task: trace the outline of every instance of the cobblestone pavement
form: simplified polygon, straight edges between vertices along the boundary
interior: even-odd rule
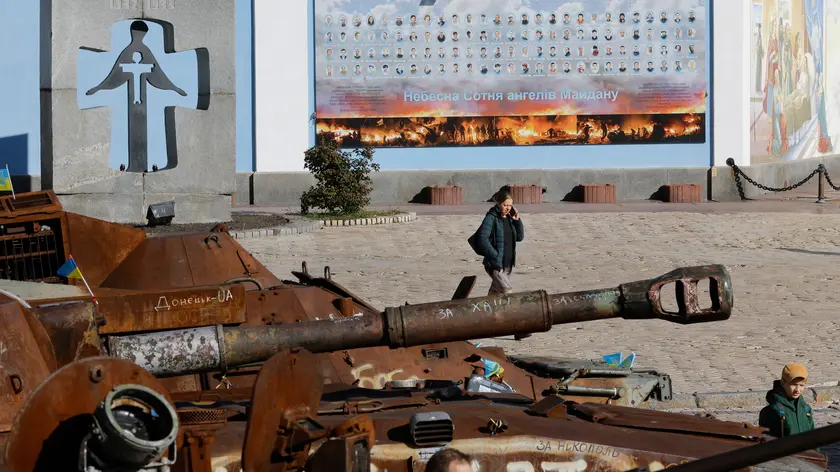
[[[657,320],[643,321],[609,320],[558,327],[519,342],[508,339],[484,340],[489,344],[502,346],[512,353],[575,356],[592,359],[614,351],[636,352],[638,366],[658,368],[672,376],[676,393],[735,391],[768,388],[786,362],[797,361],[807,364],[813,384],[838,380],[837,354],[840,247],[836,246],[840,214],[752,213],[710,214],[696,213],[602,213],[522,214],[527,234],[518,247],[513,282],[517,290],[545,289],[550,292],[573,291],[616,286],[620,283],[657,276],[677,267],[720,262],[730,269],[735,293],[735,309],[730,321],[684,326]],[[480,275],[473,296],[485,295],[490,281],[465,240],[481,222],[481,215],[423,216],[413,223],[365,227],[327,228],[312,234],[245,240],[241,243],[281,278],[291,278],[290,270],[298,270],[304,260],[313,272],[328,264],[336,280],[377,307],[449,299],[463,275]]]

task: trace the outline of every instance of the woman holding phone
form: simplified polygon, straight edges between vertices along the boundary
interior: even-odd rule
[[[509,293],[513,290],[510,281],[510,276],[516,260],[516,243],[524,240],[524,226],[516,210],[513,206],[513,201],[509,192],[501,190],[494,197],[495,205],[489,209],[481,225],[477,243],[484,256],[483,263],[485,270],[491,278],[492,282],[488,295]]]
[[[511,273],[516,261],[516,243],[524,240],[524,227],[517,211],[513,206],[513,199],[509,192],[501,190],[493,197],[495,205],[488,210],[480,227],[476,244],[484,256],[483,263],[485,270],[492,280],[488,296],[496,294],[501,295],[507,294],[513,291],[510,279]],[[530,336],[530,334],[515,335],[517,340]]]

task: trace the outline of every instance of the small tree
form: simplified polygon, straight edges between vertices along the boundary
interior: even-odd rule
[[[379,171],[379,165],[373,162],[374,148],[367,144],[350,152],[342,151],[338,142],[330,134],[321,134],[319,143],[305,152],[305,168],[312,172],[318,183],[306,190],[300,198],[302,214],[309,213],[310,209],[319,208],[334,214],[350,214],[361,210],[370,203],[370,194],[372,190],[372,180],[369,175],[371,171]]]

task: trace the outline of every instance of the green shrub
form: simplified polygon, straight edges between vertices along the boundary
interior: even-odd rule
[[[338,142],[329,135],[321,135],[319,139],[319,143],[305,152],[305,168],[311,172],[318,182],[302,194],[300,201],[302,214],[307,214],[311,209],[318,208],[333,214],[347,214],[360,211],[370,203],[370,194],[372,190],[371,170],[379,172],[379,165],[373,162],[374,148],[368,144],[351,152],[342,151]]]

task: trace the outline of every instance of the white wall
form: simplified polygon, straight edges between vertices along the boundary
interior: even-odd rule
[[[304,152],[309,146],[310,131],[309,124],[310,71],[309,62],[310,38],[308,28],[310,14],[308,10],[309,0],[254,0],[254,59],[255,87],[254,91],[256,172],[278,172],[303,171]]]
[[[713,160],[715,166],[724,166],[727,159],[731,156],[739,166],[750,165],[750,144],[749,139],[750,121],[750,93],[749,89],[750,69],[750,50],[751,42],[750,27],[752,2],[745,0],[714,0],[714,32],[713,45],[714,63],[713,88],[714,114]]]

